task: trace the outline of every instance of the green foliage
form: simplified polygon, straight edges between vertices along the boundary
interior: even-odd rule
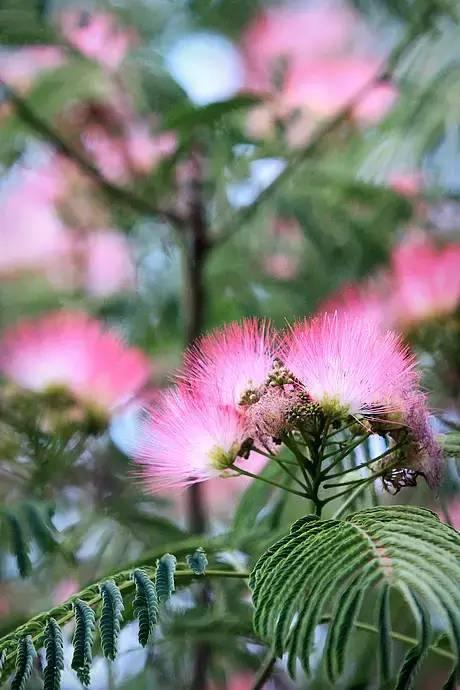
[[[50,520],[49,513],[45,506],[33,501],[29,501],[24,504],[24,510],[30,531],[38,545],[44,553],[54,552],[58,548],[59,544],[57,540],[55,529]]]
[[[123,600],[119,589],[113,580],[107,580],[101,584],[100,589],[102,600],[102,611],[99,624],[102,650],[105,657],[111,660],[115,659],[117,652],[117,647],[124,607]]]
[[[209,104],[201,107],[197,107],[187,103],[181,108],[176,108],[170,115],[165,118],[164,124],[166,128],[182,129],[183,128],[190,134],[193,127],[200,126],[200,127],[213,125],[224,116],[237,110],[245,109],[258,103],[261,100],[250,94],[244,94],[230,99]]]
[[[19,641],[17,649],[16,666],[16,671],[11,686],[11,690],[25,690],[28,681],[32,673],[34,660],[36,653],[31,636],[26,636]]]
[[[93,640],[96,626],[96,613],[100,609],[99,628],[102,651],[105,657],[114,660],[117,654],[117,646],[124,609],[123,596],[128,603],[127,612],[130,617],[130,594],[134,591],[132,611],[139,620],[139,643],[144,646],[148,643],[159,620],[159,592],[164,602],[175,589],[174,576],[176,565],[176,557],[170,554],[166,554],[158,560],[156,569],[147,566],[133,570],[124,570],[101,582],[90,585],[69,600],[46,612],[39,614],[0,639],[0,672],[11,673],[15,652],[17,657],[16,666],[17,688],[22,688],[21,682],[25,683],[30,674],[28,663],[31,653],[35,654],[34,642],[38,649],[43,643],[46,651],[47,665],[45,672],[45,690],[59,690],[63,664],[61,627],[74,618],[75,626],[72,643],[74,648],[71,666],[76,672],[79,680],[87,688],[90,684]],[[208,573],[215,576],[246,578],[248,573],[223,570],[213,570]],[[188,581],[196,575],[196,571],[185,569],[181,568],[176,575]],[[236,616],[233,625],[240,630],[242,626],[241,616]],[[199,554],[199,560],[206,558],[203,550],[197,549],[194,555]],[[208,619],[200,620],[201,629],[206,627]],[[247,635],[247,628],[243,628]]]
[[[4,517],[5,523],[8,533],[8,538],[10,549],[16,560],[17,566],[21,577],[27,577],[31,572],[32,567],[30,557],[31,540],[33,540],[43,554],[54,553],[59,547],[57,533],[50,519],[48,505],[35,501],[25,501],[0,513],[0,518]]]
[[[157,592],[154,583],[142,569],[138,569],[133,572],[133,578],[136,588],[136,592],[133,604],[134,614],[139,618],[139,631],[138,636],[139,642],[142,646],[146,645],[153,634],[154,628],[158,621],[159,610]]]
[[[197,575],[201,575],[204,574],[208,565],[208,560],[205,552],[203,548],[199,547],[194,553],[186,556],[186,561],[193,573]]]
[[[12,512],[8,511],[4,514],[8,524],[10,533],[10,543],[11,549],[16,559],[17,566],[21,577],[27,577],[31,571],[31,563],[29,555],[29,546],[27,537],[25,533],[23,524],[17,516]]]
[[[44,690],[59,690],[60,686],[62,670],[64,669],[64,663],[63,640],[62,632],[60,627],[54,618],[50,618],[45,629],[45,642],[46,658],[47,664],[44,670]]]
[[[85,686],[89,686],[90,682],[90,669],[92,661],[92,648],[95,629],[95,614],[92,608],[84,601],[80,599],[76,599],[74,603],[75,621],[75,628],[72,642],[74,650],[71,666],[75,671],[81,683]]]
[[[158,600],[163,603],[167,601],[175,590],[175,584],[174,577],[176,566],[176,556],[169,554],[164,554],[158,561],[155,583]]]
[[[310,673],[310,660],[316,627],[321,622],[330,621],[323,657],[331,684],[344,672],[347,648],[364,598],[371,593],[378,594],[377,621],[380,637],[380,669],[384,680],[390,675],[389,653],[391,628],[389,608],[390,588],[399,591],[408,603],[417,631],[417,643],[407,654],[398,677],[397,690],[410,689],[419,667],[434,638],[430,620],[435,617],[450,642],[454,655],[458,659],[460,644],[460,594],[456,586],[460,575],[460,535],[427,510],[408,506],[390,506],[363,510],[342,520],[321,521],[311,515],[294,522],[289,534],[272,546],[259,560],[252,573],[250,582],[255,606],[254,626],[257,633],[271,645],[276,656],[288,653],[288,668],[294,676],[298,658],[306,674]]]

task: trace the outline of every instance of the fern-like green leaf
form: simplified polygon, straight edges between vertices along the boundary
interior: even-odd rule
[[[194,574],[199,575],[204,574],[208,565],[208,560],[205,552],[203,548],[199,546],[194,553],[186,556],[187,563]]]
[[[47,665],[44,670],[44,690],[59,690],[61,682],[61,677],[64,665],[63,638],[61,628],[54,618],[50,618],[47,623],[45,630],[45,648]]]
[[[391,588],[399,590],[407,602],[417,629],[417,643],[407,654],[398,677],[398,690],[409,690],[433,639],[430,622],[434,616],[443,628],[457,659],[460,647],[460,595],[457,584],[460,577],[460,535],[450,527],[441,523],[436,515],[427,510],[408,506],[387,506],[360,511],[342,520],[320,520],[312,516],[300,519],[292,527],[290,533],[275,544],[259,559],[251,575],[250,582],[255,607],[254,626],[257,634],[271,645],[276,656],[288,653],[288,669],[294,675],[298,658],[308,675],[316,628],[325,616],[330,620],[324,654],[327,673],[333,687],[344,670],[348,646],[363,599],[373,592],[377,599],[377,627],[380,632],[380,668],[385,683],[391,674],[389,596]]]
[[[158,620],[159,608],[156,588],[154,584],[143,570],[138,569],[133,572],[133,578],[136,588],[136,592],[133,604],[134,612],[139,620],[139,632],[138,636],[139,642],[142,646],[146,645],[153,634],[154,628]]]
[[[392,662],[391,627],[390,592],[390,587],[383,585],[377,608],[377,620],[380,638],[379,653],[379,670],[383,681],[386,685],[391,678]]]
[[[10,532],[10,540],[12,552],[15,556],[19,572],[22,577],[27,577],[30,573],[32,568],[29,553],[29,548],[27,536],[25,533],[21,522],[15,514],[9,511],[5,513]]]
[[[99,624],[100,630],[102,651],[105,657],[113,661],[117,654],[117,646],[121,623],[123,616],[124,605],[120,591],[113,580],[108,580],[101,584],[100,588],[102,599],[102,610]]]
[[[176,566],[176,557],[171,554],[165,554],[158,560],[155,583],[158,600],[162,603],[168,600],[173,592],[175,591],[175,584],[174,577]]]
[[[412,611],[413,616],[416,622],[417,634],[418,643],[407,652],[400,670],[395,690],[411,690],[419,668],[428,650],[433,638],[433,633],[429,618],[429,614],[410,591],[405,588],[403,588],[404,595]]]
[[[4,666],[5,666],[6,658],[7,654],[5,649],[3,649],[0,654],[0,683],[2,678]]]
[[[33,501],[29,501],[24,504],[24,509],[30,530],[35,540],[44,553],[55,551],[59,545],[56,536],[54,528],[50,521],[49,516],[40,505]]]
[[[90,669],[92,661],[92,650],[95,626],[95,613],[87,603],[80,599],[76,599],[74,603],[75,624],[75,628],[72,642],[74,650],[71,666],[76,672],[79,680],[85,686],[89,686],[90,682]]]
[[[32,673],[34,661],[36,654],[31,636],[28,635],[20,640],[17,647],[16,666],[15,674],[11,686],[11,690],[25,690],[28,681]]]

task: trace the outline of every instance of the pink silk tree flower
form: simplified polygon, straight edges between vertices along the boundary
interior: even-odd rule
[[[257,391],[264,385],[271,370],[276,352],[276,338],[267,322],[260,322],[255,319],[247,319],[239,323],[231,323],[202,338],[186,353],[183,368],[179,378],[189,387],[211,397],[217,394],[224,405],[235,406],[250,402],[250,395],[257,395]]]
[[[343,415],[370,414],[400,411],[403,405],[402,400],[411,391],[417,388],[417,378],[414,368],[414,359],[403,345],[397,335],[389,331],[383,332],[373,324],[355,316],[334,312],[321,315],[311,320],[297,323],[287,334],[284,341],[282,359],[285,366],[303,385],[313,401],[319,403],[324,410]]]
[[[442,461],[443,453],[441,445],[437,440],[431,426],[426,396],[419,391],[408,396],[405,405],[405,422],[409,431],[410,442],[407,457],[408,464],[419,470],[425,477],[430,486],[435,487],[439,485],[442,474]]]
[[[147,382],[151,369],[148,359],[139,349],[126,346],[114,333],[104,328],[100,322],[82,312],[59,311],[34,319],[21,321],[5,330],[0,341],[0,373],[22,388],[41,393],[55,389],[67,391],[83,404],[106,415],[133,395]]]
[[[226,405],[217,397],[211,399],[202,397],[195,392],[179,387],[163,392],[158,403],[144,414],[144,419],[139,425],[138,441],[135,450],[135,459],[142,467],[140,474],[151,490],[156,492],[172,487],[184,487],[191,484],[220,476],[236,459],[246,437],[244,418],[233,406]]]
[[[392,262],[392,273],[393,285],[391,306],[394,320],[399,327],[405,330],[421,322],[451,314],[456,310],[460,303],[460,243],[453,243],[440,248],[422,234],[413,234],[393,251]]]
[[[108,13],[102,12],[89,13],[76,10],[64,12],[61,19],[61,25],[63,33],[67,40],[84,55],[110,70],[116,70],[120,65],[128,51],[135,41],[136,37],[133,30],[120,27],[113,16]]]

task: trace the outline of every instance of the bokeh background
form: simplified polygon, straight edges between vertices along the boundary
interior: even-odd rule
[[[64,599],[89,582],[145,556],[174,549],[199,528],[209,535],[232,534],[219,558],[233,564],[249,564],[280,529],[302,513],[295,501],[281,507],[275,491],[251,489],[237,510],[240,495],[251,488],[244,480],[210,482],[191,498],[185,493],[150,496],[133,477],[130,459],[140,407],[166,385],[186,346],[200,333],[243,316],[267,317],[278,326],[326,308],[359,310],[364,318],[398,329],[418,353],[437,431],[452,433],[446,446],[445,479],[437,496],[424,486],[404,491],[397,500],[427,505],[460,527],[459,475],[453,458],[459,431],[460,173],[460,9],[455,0],[358,0],[351,2],[268,3],[261,0],[118,0],[89,3],[42,0],[1,0],[0,11],[0,329],[59,310],[86,312],[146,354],[150,377],[135,400],[117,406],[97,428],[68,429],[61,418],[43,421],[44,408],[18,398],[4,367],[0,388],[0,629],[5,632],[32,614]],[[97,658],[91,688],[165,688],[250,689],[261,650],[251,631],[251,610],[244,588],[238,584],[216,590],[206,613],[193,607],[194,588],[176,597],[159,640],[145,651],[137,645],[136,623],[127,623],[121,634],[121,655],[113,665]],[[355,635],[355,657],[340,688],[374,688],[364,660],[369,652],[365,635]],[[279,668],[270,687],[326,688],[319,668],[314,681],[291,683]],[[67,357],[67,367],[75,366],[71,352],[57,341],[54,354],[43,353],[48,371]],[[440,687],[437,664],[431,661],[417,687],[430,690]],[[23,580],[17,553],[22,530],[33,569]],[[207,674],[197,678],[197,646],[205,643]],[[63,688],[81,688],[74,675],[66,669]],[[36,525],[43,522],[56,536],[45,539]],[[41,687],[38,663],[31,687]],[[26,513],[31,500],[42,518]]]

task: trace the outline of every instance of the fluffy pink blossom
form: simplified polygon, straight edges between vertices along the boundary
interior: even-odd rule
[[[240,323],[231,323],[202,338],[186,353],[181,379],[191,388],[211,397],[217,394],[224,405],[238,406],[245,398],[264,384],[272,367],[275,354],[275,336],[267,322],[259,322],[255,319],[247,319]]]
[[[0,341],[0,372],[19,386],[37,392],[45,392],[51,388],[63,388],[82,402],[106,414],[128,399],[145,384],[150,374],[150,363],[140,350],[126,346],[114,333],[104,328],[99,321],[81,312],[59,311],[35,319],[23,320],[5,330]]]
[[[59,66],[64,62],[64,57],[61,49],[54,46],[40,45],[36,45],[0,51],[0,78],[8,84],[22,91],[28,90],[34,81],[43,71],[54,69]]]
[[[242,415],[232,406],[226,405],[218,398],[204,398],[195,392],[181,388],[166,390],[156,405],[148,412],[140,426],[135,452],[135,458],[142,466],[141,475],[152,491],[160,491],[173,486],[179,487],[217,477],[236,460],[238,453],[245,438],[245,425]]]
[[[430,423],[430,416],[428,410],[426,397],[419,390],[410,394],[405,401],[405,422],[408,427],[411,441],[407,451],[408,466],[413,465],[415,469],[423,473],[429,485],[434,487],[439,485],[442,473],[442,449],[436,438]]]
[[[437,247],[422,234],[413,234],[395,249],[392,256],[392,287],[391,306],[394,322],[404,329],[410,328],[414,324],[451,313],[460,305],[460,243],[453,243],[441,248]]]
[[[69,42],[83,54],[111,70],[116,70],[120,65],[129,49],[136,39],[133,30],[120,27],[113,16],[108,13],[101,12],[89,13],[76,10],[63,13],[61,20],[62,31]]]
[[[373,414],[380,412],[401,410],[403,397],[416,387],[417,378],[414,369],[414,360],[394,333],[389,331],[384,333],[373,324],[355,316],[337,313],[323,314],[310,321],[306,320],[295,325],[285,338],[282,358],[287,369],[293,373],[305,387],[309,395],[325,409],[346,414]]]

